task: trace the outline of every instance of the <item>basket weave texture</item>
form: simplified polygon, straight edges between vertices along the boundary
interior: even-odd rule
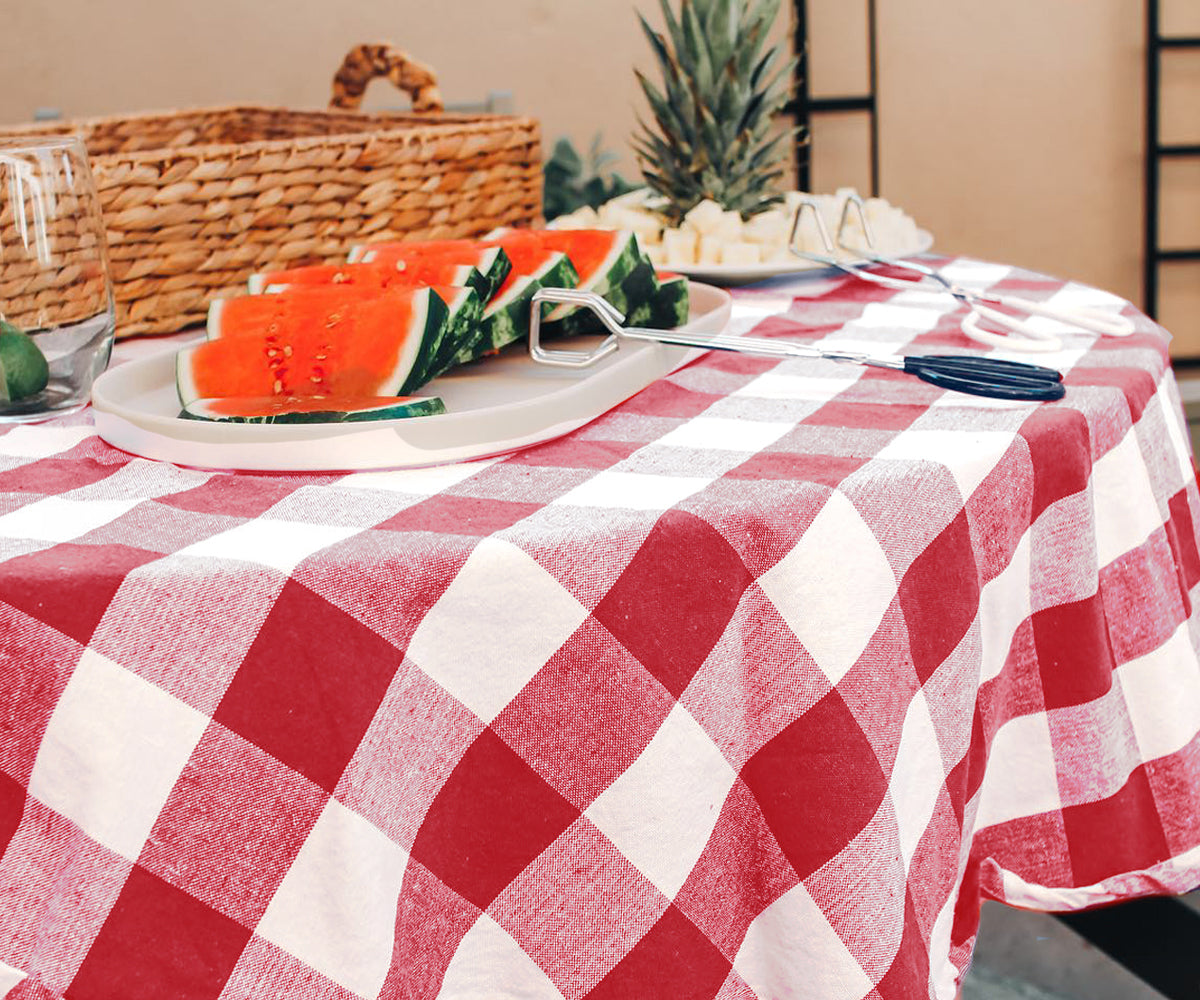
[[[84,138],[99,192],[114,286],[118,336],[172,332],[202,321],[213,298],[244,292],[250,273],[308,263],[342,261],[351,245],[369,240],[454,238],[480,235],[500,226],[537,224],[541,218],[542,173],[539,123],[528,116],[440,114],[441,100],[429,70],[388,46],[360,46],[349,54],[335,78],[333,106],[328,110],[294,110],[253,106],[211,108],[0,129],[0,136],[72,131]],[[413,95],[413,114],[364,114],[353,110],[372,76],[386,76]]]

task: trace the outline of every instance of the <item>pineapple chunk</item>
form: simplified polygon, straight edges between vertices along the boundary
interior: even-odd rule
[[[789,234],[790,222],[789,217],[779,210],[771,210],[753,217],[743,225],[742,238],[746,241],[759,244],[767,248],[785,243]]]
[[[742,266],[757,264],[761,262],[761,247],[757,244],[743,241],[727,243],[722,246],[721,253],[721,263],[725,265]]]
[[[704,200],[695,205],[684,217],[686,224],[702,235],[710,234],[719,226],[725,214],[721,207],[713,200]]]
[[[727,211],[722,213],[721,218],[709,233],[726,243],[740,242],[743,238],[743,224],[740,214],[735,211]]]
[[[698,236],[694,230],[682,227],[677,229],[666,229],[662,235],[662,246],[668,266],[677,265],[688,265],[695,264],[698,242]]]
[[[710,234],[702,234],[699,239],[699,247],[697,257],[697,263],[704,265],[716,265],[721,263],[723,249],[726,243],[717,236]]]

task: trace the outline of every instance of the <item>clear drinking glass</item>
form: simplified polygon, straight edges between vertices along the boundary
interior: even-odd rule
[[[0,322],[0,422],[23,422],[41,420],[78,410],[88,403],[93,380],[108,364],[114,335],[115,313],[103,222],[96,189],[82,140],[69,136],[31,136],[0,139]]]

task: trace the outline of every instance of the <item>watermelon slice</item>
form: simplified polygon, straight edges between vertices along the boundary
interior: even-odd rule
[[[316,265],[252,274],[248,282],[248,289],[251,294],[280,291],[300,286],[331,285],[380,289],[400,285],[465,285],[478,286],[483,277],[469,264],[460,264],[449,261],[416,262],[411,266],[402,267],[382,264],[336,264]]]
[[[200,398],[240,396],[313,396],[317,395],[390,396],[408,395],[420,386],[442,337],[449,314],[445,302],[430,288],[395,289],[367,294],[348,289],[318,287],[273,295],[247,296],[214,302],[209,312],[209,341],[178,353],[176,367],[177,390],[183,405]]]
[[[577,287],[581,290],[595,293],[607,298],[645,257],[634,233],[630,231],[590,230],[513,230],[498,238],[507,249],[519,241],[533,241],[545,249],[565,253],[570,260],[578,276]],[[547,315],[548,321],[560,320],[581,307],[561,303]]]
[[[350,422],[395,419],[440,414],[445,412],[445,406],[439,397],[273,396],[207,398],[194,400],[183,407],[179,417],[185,419],[239,423],[309,423]]]
[[[448,240],[381,243],[357,248],[357,254],[352,250],[351,261],[358,260],[378,266],[397,267],[411,272],[415,268],[428,266],[469,265],[475,268],[480,277],[471,282],[485,302],[491,298],[510,272],[511,264],[505,252],[497,246],[472,240]],[[463,281],[449,280],[429,283],[463,284]]]

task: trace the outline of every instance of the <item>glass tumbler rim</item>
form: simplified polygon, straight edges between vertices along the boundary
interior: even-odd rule
[[[11,134],[0,137],[0,153],[10,153],[27,150],[50,150],[76,147],[86,153],[83,137],[76,133],[62,133],[57,132],[40,134]]]

